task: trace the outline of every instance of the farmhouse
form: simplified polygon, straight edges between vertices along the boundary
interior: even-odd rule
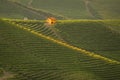
[[[56,22],[56,18],[52,17],[48,17],[50,18],[47,18],[46,22],[50,25],[57,23]]]

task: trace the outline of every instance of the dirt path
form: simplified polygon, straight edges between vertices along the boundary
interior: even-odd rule
[[[93,1],[91,0],[84,0],[85,6],[87,10],[87,11],[93,18],[98,19],[102,19],[102,17],[98,12],[98,11],[93,8],[91,2]]]
[[[90,2],[90,0],[84,0],[85,4],[85,6],[89,14],[93,17],[95,17],[91,12],[89,8]]]
[[[13,78],[14,76],[14,74],[4,71],[3,72],[3,76],[0,77],[0,80],[8,80],[9,78]]]

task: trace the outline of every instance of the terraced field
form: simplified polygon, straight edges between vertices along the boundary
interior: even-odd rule
[[[119,20],[115,21],[117,20],[102,20],[104,21],[97,20],[99,21],[94,20],[90,21],[92,20],[88,20],[82,21],[83,20],[77,21],[73,21],[74,20],[70,21],[66,21],[66,22],[64,21],[58,24],[56,27],[59,31],[64,40],[69,43],[75,46],[92,51],[96,53],[99,53],[105,56],[119,60],[120,60],[119,58],[120,54],[119,55],[120,51],[120,43],[119,45],[120,41],[119,26],[120,22]]]
[[[38,19],[38,17],[42,18],[43,20],[43,16],[37,14],[27,9],[13,3],[7,0],[0,0],[0,18],[5,18],[3,17],[12,18],[18,18],[23,19],[25,17],[33,19]]]
[[[61,41],[72,45],[90,51],[97,53],[110,58],[115,59],[120,61],[120,57],[119,59],[120,53],[120,44],[117,43],[120,43],[120,39],[119,28],[120,21],[118,20],[83,20],[85,21],[79,20],[75,20],[69,21],[71,20],[66,21],[62,20],[63,21],[59,21],[54,27],[50,27],[43,24],[45,23],[41,22],[37,21],[38,22],[32,22],[14,21],[14,23],[19,25],[26,26],[26,27],[36,31],[36,32],[41,33],[47,36],[49,36]],[[69,29],[68,27],[69,25]]]
[[[10,79],[11,80],[62,80],[111,80],[119,80],[120,78],[120,66],[119,57],[118,55],[115,59],[115,56],[111,57],[107,55],[107,57],[101,56],[95,56],[95,52],[94,54],[89,53],[93,56],[91,56],[84,52],[86,51],[79,51],[75,49],[70,48],[68,45],[74,45],[74,43],[70,43],[67,39],[68,38],[74,41],[77,37],[78,36],[74,36],[75,39],[72,39],[68,37],[65,38],[66,34],[63,36],[64,33],[69,33],[67,32],[71,30],[66,30],[72,28],[73,31],[75,31],[74,29],[79,26],[80,29],[91,27],[91,29],[89,28],[90,30],[94,29],[99,30],[102,28],[102,30],[110,30],[102,26],[101,28],[101,21],[72,21],[77,23],[75,23],[75,24],[70,21],[59,21],[55,26],[51,27],[44,24],[44,21],[32,21],[12,20],[0,20],[0,68],[13,74],[14,74],[14,78]],[[114,41],[120,40],[119,39],[117,35],[115,40],[113,35],[112,37]],[[73,36],[74,32],[70,32],[72,33],[68,36]],[[92,26],[85,26],[89,24],[90,22]],[[99,23],[100,27],[98,26],[96,29],[95,25],[98,25]],[[80,44],[83,44],[79,42],[79,47],[81,47]],[[117,46],[116,49],[119,49],[119,46]],[[78,34],[83,31],[79,31]],[[64,46],[63,43],[67,43]],[[81,26],[84,24],[84,27]],[[105,37],[105,39],[103,41],[107,39]],[[108,41],[106,44],[108,45]],[[99,47],[97,48],[95,49],[99,49]],[[68,25],[73,24],[70,26]],[[115,46],[114,43],[113,46]],[[55,30],[56,32],[53,31]],[[101,58],[98,57],[103,57]]]

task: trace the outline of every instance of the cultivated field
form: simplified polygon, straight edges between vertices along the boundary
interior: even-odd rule
[[[3,71],[8,72],[13,76],[7,76],[7,79],[14,80],[31,80],[29,79],[36,80],[88,80],[119,80],[120,78],[120,69],[119,50],[117,55],[116,50],[120,49],[119,48],[119,33],[115,32],[111,32],[111,30],[104,24],[109,25],[108,23],[113,22],[115,21],[108,21],[100,20],[102,21],[94,20],[87,20],[83,21],[79,20],[66,21],[66,20],[62,21],[58,21],[58,23],[51,27],[44,24],[46,22],[42,21],[36,21],[30,20],[26,21],[20,20],[7,20],[5,19],[0,21],[0,67]],[[115,53],[109,53],[102,52],[103,48],[110,52],[109,48],[114,49]],[[90,40],[85,37],[83,37],[87,35],[91,36],[92,40]],[[86,45],[87,40],[88,40],[89,44],[88,46],[82,46],[83,42]],[[112,44],[110,45],[109,39],[114,43],[112,48]],[[102,31],[104,31],[106,35],[101,36],[99,35],[103,33]],[[79,37],[80,33],[84,40],[84,41]],[[74,43],[74,40],[77,40],[78,39],[77,44]],[[5,73],[1,73],[2,76],[5,76]],[[96,34],[92,33],[96,30]],[[112,38],[111,40],[109,37],[110,35]],[[72,39],[69,37],[73,36],[73,38]],[[85,34],[85,32],[90,32],[87,34],[88,33]],[[99,38],[95,36],[100,36],[100,38]],[[101,42],[97,40],[101,39]],[[99,44],[95,43],[97,42],[101,43]],[[95,51],[98,50],[98,53]],[[76,28],[78,28],[77,32]],[[95,46],[96,45],[98,45],[98,47]],[[109,45],[108,47],[105,45]],[[108,37],[105,36],[108,35]],[[90,47],[94,46],[96,47]],[[97,41],[92,41],[95,40]]]
[[[119,8],[120,0],[0,0],[0,80],[120,80],[120,14],[120,10]]]

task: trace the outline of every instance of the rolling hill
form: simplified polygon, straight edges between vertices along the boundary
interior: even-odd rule
[[[29,79],[38,80],[81,80],[79,79],[88,80],[112,80],[114,79],[119,80],[120,78],[120,67],[119,56],[114,57],[116,56],[110,57],[107,53],[107,57],[96,55],[96,53],[94,53],[79,49],[78,51],[75,47],[69,46],[72,44],[73,46],[73,43],[67,43],[63,41],[59,40],[59,38],[52,34],[50,28],[46,28],[44,25],[43,27],[44,21],[33,21],[13,20],[0,20],[0,48],[0,67],[2,70],[10,73],[13,74],[12,80],[31,80]],[[74,22],[68,21],[61,21],[52,28],[59,29],[58,31],[62,38],[66,41],[67,37],[65,39],[63,35],[62,34],[64,28],[64,31],[66,27],[70,27],[69,24],[72,24],[72,26],[78,26],[82,29],[86,27],[89,28],[85,25],[87,25],[90,23],[92,24],[88,26],[91,27],[91,31],[93,29],[93,25],[96,25],[101,24],[101,21],[72,21]],[[106,32],[110,32],[105,28],[104,27],[103,25],[102,30],[106,29]],[[95,29],[100,30],[98,26],[97,28]],[[73,32],[69,33],[72,34],[69,36],[72,36]],[[115,41],[114,38],[113,39],[115,42],[118,38],[115,39]],[[80,26],[81,25],[82,25],[84,24],[84,27]],[[106,42],[106,44],[108,45],[109,42]],[[74,38],[77,38],[77,36],[74,36]],[[97,46],[96,49],[100,49]],[[108,49],[108,46],[104,48]],[[59,28],[64,27],[63,29]],[[74,28],[73,31],[75,31]],[[115,35],[114,32],[113,35]],[[52,35],[51,36],[51,37],[48,36]],[[74,39],[70,39],[73,40],[75,40]],[[68,31],[67,29],[66,32]],[[89,45],[88,46],[91,48]],[[112,52],[111,55],[113,54]]]
[[[64,43],[66,43],[70,44],[79,48],[85,49],[89,51],[110,51],[108,52],[114,51],[118,51],[119,53],[119,44],[118,44],[120,40],[119,36],[119,32],[114,30],[111,30],[114,29],[116,29],[116,26],[120,24],[114,24],[116,25],[115,27],[107,24],[115,22],[120,23],[120,21],[118,20],[66,20],[58,21],[56,25],[51,25],[53,26],[47,25],[46,24],[46,23],[42,21],[32,21],[14,20],[9,20],[8,18],[8,22],[10,21],[12,23],[16,25],[22,26],[29,31],[33,30],[38,33],[41,34],[41,33],[46,36],[52,37],[52,38],[60,41]],[[108,56],[106,57],[112,57],[117,59],[118,61],[119,59],[119,54],[116,54],[116,56],[111,55],[107,54]],[[81,32],[81,37],[79,37],[79,36]],[[113,28],[111,29],[110,26],[111,27]],[[105,53],[103,52],[102,52],[103,54]],[[105,34],[104,36],[102,35]],[[110,44],[113,43],[115,44]],[[56,40],[52,40],[54,41]],[[68,26],[70,27],[67,27]],[[30,29],[32,30],[29,30]],[[70,29],[72,30],[69,30]]]
[[[120,11],[119,6],[120,0],[0,0],[0,80],[120,80],[120,15],[119,17]],[[44,21],[49,17],[55,17],[57,20],[55,24],[50,24]]]
[[[49,36],[61,41],[72,45],[90,51],[100,54],[104,56],[109,57],[120,61],[119,55],[120,57],[120,44],[117,43],[120,43],[119,25],[120,21],[118,20],[66,20],[58,21],[56,25],[53,27],[46,27],[43,22],[38,22],[40,21],[34,22],[25,22],[21,21],[17,20],[19,21],[13,21],[14,23],[18,25],[27,26],[29,28],[34,30],[47,36]]]
[[[75,1],[69,0],[51,0],[53,1],[47,0],[15,0],[0,0],[0,15],[1,17],[12,18],[17,18],[24,19],[22,18],[26,17],[30,19],[46,19],[46,17],[48,17],[52,16],[57,18],[58,19],[120,19],[119,14],[120,14],[119,5],[120,1],[118,0],[105,0],[107,1],[101,0],[73,0]]]
[[[90,4],[94,4],[93,5],[95,9],[103,18],[104,19],[120,19],[119,13],[120,15],[120,8],[119,10],[120,4],[119,6],[120,0],[91,0],[92,3]]]
[[[26,6],[13,1],[7,0],[0,0],[0,18],[12,18],[16,19],[14,18],[21,19],[27,18],[30,19],[45,19],[50,16],[56,17],[56,18],[60,19],[64,19],[64,17],[57,15],[46,12],[39,10],[29,7]]]
[[[118,19],[117,21],[111,20],[106,20],[108,21],[104,20],[102,21],[92,20],[94,21],[88,20],[79,20],[81,21],[77,20],[75,21],[71,20],[73,21],[66,21],[66,22],[64,21],[58,24],[56,27],[59,31],[59,32],[65,41],[75,46],[91,51],[102,54],[102,55],[112,58],[116,59],[120,61],[119,56],[120,56],[119,52],[120,54],[120,43],[119,45],[120,41],[119,26],[120,22]]]
[[[40,1],[36,0],[32,1],[31,5],[30,5],[28,0],[19,0],[19,2],[29,6],[31,6],[35,8],[45,10],[50,12],[53,13],[62,15],[71,19],[80,19],[78,18],[87,19],[85,18],[89,19],[93,19],[95,17],[91,16],[92,15],[88,13],[84,4],[84,1],[82,0],[73,0],[75,1],[69,0],[61,0],[63,1],[55,0],[51,0],[53,1],[47,0],[48,1],[42,0],[38,0]]]
[[[35,8],[44,10],[48,11],[52,13],[60,14],[69,18],[74,19],[120,19],[120,15],[119,17],[120,12],[119,5],[120,1],[118,0],[104,0],[106,1],[102,0],[73,0],[75,1],[71,0],[51,0],[53,1],[49,0],[38,0],[40,1],[36,0],[19,0],[20,4],[21,3]],[[17,0],[15,0],[17,1],[19,1]]]
[[[9,1],[5,0],[0,0],[0,17],[2,18],[6,18],[4,17],[9,18],[19,18],[23,19],[25,17],[33,19],[38,19],[38,17],[43,18],[41,15],[38,15],[31,11],[27,9],[13,3]]]

